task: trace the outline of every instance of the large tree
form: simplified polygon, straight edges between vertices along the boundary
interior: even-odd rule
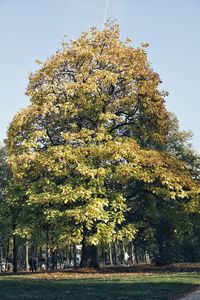
[[[129,222],[126,217],[130,208],[128,186],[132,186],[133,193],[137,192],[136,186],[141,183],[149,193],[171,199],[177,197],[182,198],[191,196],[195,189],[189,173],[184,164],[157,151],[160,145],[166,142],[169,120],[164,104],[165,93],[159,91],[158,87],[160,80],[159,75],[153,71],[148,62],[145,50],[146,45],[137,48],[133,47],[128,39],[124,42],[119,40],[119,25],[109,23],[102,32],[93,27],[89,33],[83,33],[80,38],[68,44],[64,43],[63,48],[45,62],[36,73],[30,75],[27,93],[30,98],[30,105],[17,114],[10,125],[8,132],[7,145],[9,153],[9,160],[13,171],[15,183],[22,186],[24,193],[24,205],[41,206],[42,212],[48,220],[57,218],[65,228],[66,236],[82,243],[82,256],[81,267],[98,266],[97,251],[97,245],[102,242],[107,243],[125,237],[132,238],[136,230],[133,221]]]

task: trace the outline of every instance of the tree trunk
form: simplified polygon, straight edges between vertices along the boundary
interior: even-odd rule
[[[135,255],[135,261],[137,265],[139,263],[138,254],[137,248],[135,245],[134,250],[134,255],[135,253],[134,257]]]
[[[73,243],[73,264],[74,268],[77,268],[77,252],[76,245],[77,244]]]
[[[125,264],[125,253],[124,244],[122,240],[120,243],[120,262],[121,264]]]
[[[14,232],[16,229],[16,223],[13,223],[13,272],[16,273],[18,269],[17,263],[18,257],[17,258],[18,254],[17,240],[15,235]]]
[[[163,230],[159,230],[157,234],[158,252],[158,256],[156,258],[155,263],[158,265],[165,265],[173,262],[172,257],[168,252],[167,249],[166,239],[164,239],[164,235],[162,231]]]
[[[10,239],[8,239],[6,245],[6,271],[9,271],[8,266],[9,255],[10,249],[10,241],[11,243]]]
[[[97,247],[98,246],[92,245],[90,245],[86,244],[85,239],[84,237],[83,239],[82,250],[82,254],[80,266],[82,268],[99,268],[98,254]]]
[[[166,252],[166,250],[164,246],[164,242],[163,238],[159,236],[158,240],[157,238],[158,242],[158,245],[159,255],[156,260],[156,265],[165,265],[169,263],[169,257],[167,257]]]
[[[42,252],[42,247],[40,246],[39,250],[38,263],[38,267],[41,268],[43,263],[43,259],[42,255],[43,251]]]
[[[57,269],[57,251],[58,250],[54,249],[52,251],[52,269]]]
[[[49,270],[50,268],[50,254],[49,239],[49,229],[47,226],[46,235],[46,269]]]
[[[135,257],[134,252],[134,246],[132,241],[130,245],[131,245],[131,260],[133,266],[134,264],[134,255]]]
[[[109,243],[109,255],[110,265],[113,265],[112,252],[112,243]]]
[[[26,240],[25,245],[25,270],[28,271],[29,269],[29,244],[28,240]]]
[[[1,264],[3,258],[3,254],[2,251],[3,253],[2,249],[3,251],[2,241],[0,237],[0,262]]]
[[[113,246],[113,259],[114,265],[117,265],[117,245],[115,241],[113,244],[114,248]]]
[[[3,251],[2,250],[3,246],[2,248],[2,242],[0,237],[0,273],[1,271],[1,265],[3,257],[3,252],[2,254]]]

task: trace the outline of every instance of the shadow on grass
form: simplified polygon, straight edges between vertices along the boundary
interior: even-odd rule
[[[123,282],[119,280],[89,279],[84,279],[46,280],[42,279],[38,280],[32,280],[20,278],[16,279],[8,278],[2,278],[0,281],[0,299],[5,300],[48,300],[99,300],[118,300],[125,300],[130,299],[141,300],[161,299],[159,300],[172,299],[177,299],[174,295],[181,295],[188,292],[197,286],[194,284],[175,282],[152,282],[148,281],[144,282],[140,281],[135,282],[131,281]]]

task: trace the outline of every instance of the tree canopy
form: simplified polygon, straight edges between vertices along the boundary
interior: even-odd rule
[[[119,26],[114,23],[108,23],[103,31],[93,28],[87,33],[82,33],[81,37],[69,43],[63,43],[63,48],[46,60],[34,74],[30,74],[27,94],[30,98],[30,105],[16,114],[8,130],[7,147],[15,185],[21,188],[23,207],[40,207],[40,213],[44,216],[45,222],[60,222],[63,228],[57,238],[70,240],[74,242],[83,243],[86,250],[99,244],[125,239],[131,240],[137,232],[136,222],[130,216],[138,202],[134,200],[139,196],[159,198],[159,202],[181,200],[185,203],[198,194],[198,185],[184,161],[172,156],[170,151],[160,151],[169,140],[170,119],[165,107],[165,93],[159,90],[160,76],[152,70],[147,58],[146,50],[147,44],[135,48],[129,39],[123,42],[119,38]],[[82,266],[91,265],[95,267],[98,263],[87,256],[87,262],[82,261]]]

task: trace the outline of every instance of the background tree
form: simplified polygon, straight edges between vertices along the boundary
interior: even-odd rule
[[[1,146],[0,149],[0,265],[2,262],[3,257],[7,257],[6,261],[8,260],[7,249],[8,248],[11,236],[10,220],[7,216],[6,202],[6,198],[7,190],[9,186],[9,182],[11,178],[11,171],[9,166],[7,162],[7,157],[5,147]]]
[[[140,182],[138,189],[138,194],[132,198],[134,205],[132,211],[134,220],[138,223],[138,230],[135,242],[136,247],[142,248],[144,245],[155,263],[162,264],[183,260],[187,260],[187,257],[191,257],[187,252],[186,248],[199,257],[198,251],[191,250],[191,247],[198,249],[198,246],[194,247],[192,235],[192,228],[198,228],[198,208],[190,210],[186,209],[186,207],[194,206],[198,207],[199,199],[195,197],[192,199],[175,198],[172,202],[170,198],[163,198],[162,193],[158,196],[146,193]],[[180,131],[178,121],[175,115],[169,112],[169,129],[166,138],[166,143],[160,145],[160,149],[169,155],[177,158],[185,163],[193,178],[199,179],[199,156],[192,148],[191,142],[192,132]],[[198,234],[195,239],[196,246],[198,244],[197,239]],[[133,187],[130,184],[130,195]],[[196,198],[196,204],[192,205],[194,199],[195,203]]]

